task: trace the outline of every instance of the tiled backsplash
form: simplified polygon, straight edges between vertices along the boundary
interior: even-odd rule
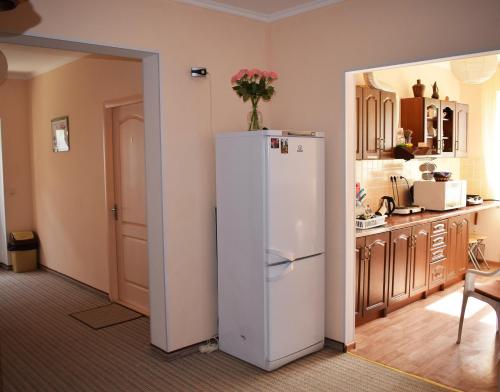
[[[374,210],[377,208],[381,197],[386,195],[391,196],[393,195],[389,176],[402,176],[406,177],[411,186],[414,180],[421,180],[421,173],[418,167],[427,160],[422,159],[414,159],[406,162],[402,160],[376,160],[370,161],[366,160],[360,161],[356,161],[356,182],[359,182],[365,189],[367,196],[365,205],[369,205]],[[462,159],[456,158],[438,158],[431,162],[437,165],[437,171],[449,171],[453,173],[452,179],[461,179],[461,163]],[[401,204],[409,204],[409,196],[407,190],[407,186],[404,180],[398,180],[398,186]]]

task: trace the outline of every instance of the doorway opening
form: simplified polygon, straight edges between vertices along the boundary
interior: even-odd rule
[[[148,283],[149,289],[142,293],[143,302],[147,307],[134,307],[144,313],[149,313],[150,321],[151,344],[168,352],[166,325],[166,284],[164,252],[164,219],[163,190],[165,181],[163,177],[164,165],[161,127],[163,122],[160,106],[159,59],[158,53],[99,45],[94,43],[73,42],[21,35],[19,36],[0,36],[0,43],[25,47],[45,48],[82,53],[89,57],[102,58],[117,57],[138,62],[142,68],[139,79],[142,87],[140,110],[141,123],[143,127],[143,138],[133,137],[136,154],[142,149],[142,162],[136,165],[124,165],[129,168],[139,167],[142,174],[134,176],[134,181],[141,180],[143,188],[140,198],[143,202],[141,221],[147,224],[147,229],[143,223],[141,235],[148,240],[141,244],[140,256],[145,268],[130,270],[133,275],[142,274],[140,280]],[[75,155],[82,154],[81,159],[88,159],[89,166],[104,162],[104,157],[98,158],[93,163],[91,154],[87,157],[81,148],[82,138],[89,137],[90,132],[80,129],[78,133],[75,127],[79,120],[88,116],[88,107],[83,106],[80,114],[74,116],[74,122],[69,118],[70,139],[69,152],[55,153],[63,162],[71,154]],[[100,103],[101,122],[90,129],[100,131],[99,142],[103,141],[103,109],[109,100],[124,97],[120,92],[116,92],[105,101]],[[45,118],[34,119],[43,131],[40,138],[32,142],[45,143],[48,137],[50,147],[50,120],[47,128]],[[88,198],[73,198],[74,207],[65,210],[65,214],[70,216],[76,213],[79,207],[83,208],[89,202]],[[59,162],[57,167],[68,170],[70,176],[73,168],[70,163]],[[67,92],[62,99],[69,101],[74,100],[74,96]],[[52,176],[43,179],[37,178],[33,181],[52,181]],[[106,205],[104,213],[113,217],[113,211],[108,210]],[[106,231],[99,229],[99,234],[107,239]],[[104,166],[99,175],[104,183]],[[95,154],[99,152],[98,142],[96,143]],[[47,222],[52,225],[57,228],[57,222]],[[79,181],[86,182],[85,174]],[[138,251],[133,247],[126,252]],[[43,199],[39,207],[44,208]],[[125,126],[129,132],[129,123]],[[107,220],[107,216],[98,219]],[[104,147],[104,142],[101,148],[101,154]],[[137,160],[137,155],[132,158]]]
[[[384,364],[455,387],[493,387],[497,382],[498,366],[493,359],[500,345],[495,336],[495,319],[493,310],[483,303],[470,300],[465,315],[464,333],[469,334],[467,343],[463,334],[461,346],[456,344],[462,301],[463,278],[468,268],[488,268],[476,249],[471,257],[470,244],[475,235],[485,237],[480,247],[491,270],[500,267],[500,253],[494,239],[499,229],[498,188],[500,181],[492,169],[498,161],[491,146],[500,136],[498,109],[488,103],[500,89],[500,77],[498,51],[346,73],[346,131],[348,230],[351,235],[348,240],[347,281],[347,325],[352,334],[353,352]],[[460,190],[451,197],[450,191],[439,190],[442,185],[440,176],[452,174],[445,187],[460,186]],[[484,204],[466,207],[467,195],[481,195]],[[471,354],[466,345],[473,345],[485,355],[481,360]],[[481,80],[481,72],[486,73],[487,63],[493,61],[493,68],[486,80]],[[362,219],[358,227],[374,224],[372,228],[355,230],[356,217]],[[479,362],[483,364],[473,377],[469,370]],[[421,192],[430,182],[433,190]],[[370,217],[379,210],[381,217]]]

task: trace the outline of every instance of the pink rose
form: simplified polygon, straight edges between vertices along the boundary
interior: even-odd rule
[[[269,77],[274,80],[278,79],[278,74],[276,72],[272,71],[269,72]]]
[[[261,75],[262,77],[267,79],[270,78],[270,73],[269,71],[265,71],[265,70],[261,72]]]
[[[249,78],[253,78],[254,76],[258,77],[262,75],[261,74],[262,71],[258,69],[254,68],[255,69],[250,70],[247,74]]]

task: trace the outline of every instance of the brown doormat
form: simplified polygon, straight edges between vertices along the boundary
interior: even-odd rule
[[[125,307],[115,303],[110,303],[112,304],[102,306],[84,311],[73,313],[69,315],[96,330],[131,321],[139,318],[143,315]]]

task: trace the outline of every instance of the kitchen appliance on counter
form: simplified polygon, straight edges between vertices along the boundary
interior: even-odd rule
[[[407,215],[422,212],[426,209],[416,204],[415,205],[414,200],[408,181],[405,177],[401,176],[392,176],[390,177],[393,194],[393,198],[397,203],[392,213],[398,215]],[[406,182],[407,190],[410,201],[410,205],[406,205],[402,203],[399,196],[398,179],[402,179]]]
[[[216,140],[216,183],[217,217],[219,341],[219,346],[222,351],[269,371],[310,353],[320,350],[324,346],[325,300],[325,140],[322,132],[301,133],[273,130],[218,134]]]
[[[483,199],[480,195],[476,195],[470,194],[471,195],[467,195],[467,199],[466,199],[468,207],[470,205],[479,205],[483,204]]]
[[[396,208],[396,205],[393,197],[387,196],[383,196],[380,200],[379,206],[375,214],[382,216],[384,215],[388,216],[392,215],[392,214]]]
[[[442,211],[465,207],[467,203],[467,180],[450,180],[448,181],[415,181],[413,185],[414,187],[414,198],[416,203],[425,207],[427,210]]]

